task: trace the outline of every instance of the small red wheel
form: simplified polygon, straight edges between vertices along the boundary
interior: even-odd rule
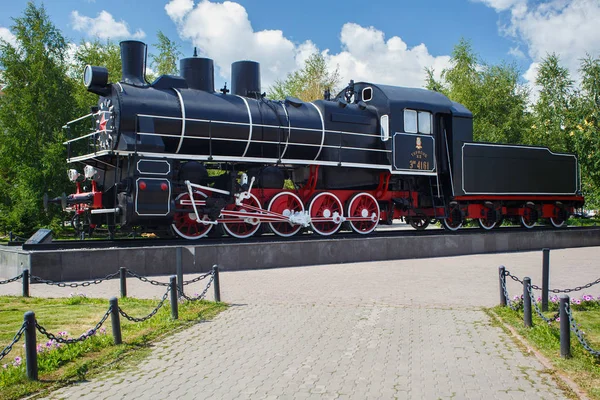
[[[483,229],[486,230],[491,230],[495,228],[498,222],[497,214],[496,210],[489,208],[491,209],[486,209],[485,215],[478,219],[479,226]]]
[[[200,214],[201,221],[197,221],[197,217],[190,200],[190,196],[188,192],[183,192],[175,200],[175,204],[178,209],[184,209],[187,211],[176,212],[174,215],[172,227],[175,233],[181,237],[190,240],[195,240],[200,238],[206,236],[213,226],[214,225],[207,222],[210,220],[207,215]],[[206,194],[198,190],[193,193],[195,202],[203,201],[207,198]],[[200,206],[196,205],[197,209]]]
[[[313,197],[308,207],[311,220],[310,224],[313,230],[317,233],[324,236],[332,235],[340,229],[343,215],[343,209],[341,201],[333,194],[329,192],[322,192]]]
[[[282,215],[287,217],[297,212],[304,212],[304,207],[300,198],[292,192],[282,192],[274,196],[269,203],[268,210]],[[294,225],[288,222],[270,222],[269,226],[276,235],[284,237],[289,237],[298,233],[302,227],[301,225]]]
[[[371,194],[365,193],[357,193],[348,201],[347,212],[346,214],[348,218],[360,218],[360,220],[350,220],[349,222],[352,229],[359,234],[367,234],[375,230],[379,222],[380,216],[380,209],[377,200]]]
[[[536,209],[526,206],[524,207],[523,208],[523,215],[520,216],[520,221],[522,226],[528,229],[532,229],[536,224],[538,217],[538,213]]]
[[[224,230],[230,235],[237,238],[247,238],[255,234],[260,229],[260,220],[254,216],[250,215],[249,217],[233,217],[229,216],[219,220],[222,222]],[[246,206],[260,209],[261,207],[259,200],[252,194],[250,194],[250,198],[242,200],[242,205],[238,206],[234,203],[227,206],[224,210],[235,211],[242,213],[250,213],[254,214],[258,212]]]
[[[564,226],[569,217],[569,215],[568,211],[563,208],[557,207],[555,207],[554,212],[554,216],[550,218],[550,221],[552,225],[556,228],[560,228]]]
[[[447,218],[443,219],[442,222],[443,227],[446,229],[454,232],[461,228],[463,223],[464,218],[462,212],[458,206],[453,206],[450,210]]]

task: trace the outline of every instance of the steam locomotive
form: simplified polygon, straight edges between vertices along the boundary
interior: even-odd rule
[[[181,76],[162,75],[149,85],[145,78],[147,45],[137,41],[121,41],[122,81],[109,84],[107,68],[87,65],[84,72],[84,85],[100,99],[90,114],[66,124],[67,131],[85,119],[92,119],[92,132],[67,140],[68,162],[80,167],[68,170],[69,179],[76,184],[76,192],[49,200],[72,212],[74,226],[80,229],[106,225],[112,231],[118,227],[169,228],[180,237],[195,240],[214,232],[245,239],[266,229],[285,238],[306,230],[325,236],[334,234],[342,228],[369,235],[380,224],[391,224],[394,219],[404,219],[417,229],[424,229],[435,219],[450,231],[457,231],[467,219],[477,220],[482,229],[491,230],[507,218],[532,229],[541,218],[560,228],[575,209],[583,205],[577,160],[574,155],[554,153],[547,148],[473,142],[472,112],[438,92],[353,81],[335,97],[326,91],[323,101],[305,102],[291,96],[282,101],[268,100],[261,91],[259,63],[241,60],[232,64],[231,87],[215,91],[213,60],[196,56],[180,60]]]

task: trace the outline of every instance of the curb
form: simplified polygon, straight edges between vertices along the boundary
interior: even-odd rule
[[[511,326],[507,324],[490,308],[488,310],[490,315],[506,329],[511,333],[513,338],[519,342],[526,349],[528,354],[533,354],[545,368],[554,372],[554,376],[558,379],[574,393],[580,400],[590,400],[586,392],[582,389],[571,379],[566,375],[560,371],[553,365],[551,361],[536,349],[531,346],[528,341],[524,338]]]

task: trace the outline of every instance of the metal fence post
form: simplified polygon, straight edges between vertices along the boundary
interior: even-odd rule
[[[27,377],[32,380],[38,380],[38,375],[37,352],[35,315],[33,311],[29,311],[24,314],[24,321],[27,325],[25,332],[25,349],[26,367]]]
[[[113,297],[109,300],[111,309],[111,316],[112,330],[114,342],[115,346],[116,345],[122,344],[122,340],[120,320],[118,300],[116,297]]]
[[[183,295],[183,276],[182,255],[182,248],[177,246],[176,251],[176,267],[177,283],[179,291],[179,295]]]
[[[550,248],[543,248],[542,284],[542,292],[541,296],[542,302],[542,311],[548,311],[548,305],[549,283],[549,264]]]
[[[22,281],[22,296],[25,297],[29,297],[29,288],[30,278],[29,271],[30,270],[27,269],[23,270]]]
[[[178,304],[177,281],[177,277],[173,275],[173,276],[170,277],[170,292],[171,314],[173,319],[176,320],[178,319]]]
[[[570,300],[569,296],[562,294],[559,299],[559,306],[560,328],[560,351],[561,357],[566,358],[571,358],[570,339],[570,328],[569,317],[567,312],[567,308],[569,305]]]
[[[525,327],[532,327],[533,323],[532,322],[532,309],[531,298],[529,292],[530,290],[531,280],[528,276],[523,279],[523,295],[524,317],[524,323]]]
[[[120,286],[121,298],[126,298],[127,296],[127,286],[126,282],[127,276],[127,269],[124,267],[120,267]]]
[[[500,305],[502,306],[506,306],[507,304],[506,294],[504,289],[506,288],[506,284],[505,267],[500,265],[499,270],[499,275],[500,297]]]
[[[214,298],[216,302],[220,302],[221,301],[220,296],[220,290],[219,273],[219,269],[218,265],[213,265],[212,269],[213,271],[214,283],[213,281],[214,291]]]

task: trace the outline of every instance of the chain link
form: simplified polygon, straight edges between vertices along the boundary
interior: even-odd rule
[[[5,348],[0,353],[0,361],[7,355],[9,354],[13,347],[21,338],[24,332],[28,325],[28,323],[24,322],[19,330],[15,335],[11,343]]]
[[[159,286],[169,286],[170,284],[149,279],[136,273],[135,272],[128,269],[127,270],[127,274],[140,280],[143,282],[151,283],[152,285]]]
[[[504,293],[504,296],[506,300],[507,304],[512,310],[517,311],[519,307],[510,299],[505,283],[505,279],[501,279],[502,289]],[[511,276],[508,270],[505,270],[504,275],[505,276]]]
[[[153,317],[159,310],[163,305],[171,289],[169,286],[166,291],[161,300],[156,307],[151,313],[144,317],[140,318],[133,317],[129,315],[125,312],[119,307],[119,312],[123,317],[132,322],[143,322]]]
[[[213,275],[212,279],[214,278],[214,274],[213,271],[210,271],[193,279],[188,281],[185,281],[181,284],[184,286],[195,283],[204,279],[209,276]]]
[[[88,281],[79,283],[71,283],[57,282],[49,280],[45,280],[39,277],[32,275],[30,280],[37,282],[42,283],[53,286],[75,288],[80,287],[84,287],[101,283],[104,281],[112,279],[118,276],[120,272],[115,272],[117,273],[110,274],[105,277],[100,279],[96,279],[92,281]]]
[[[561,312],[557,312],[553,317],[549,318],[546,317],[542,312],[539,307],[539,306],[531,289],[533,285],[528,285],[528,289],[527,290],[530,298],[535,310],[539,317],[543,319],[546,323],[550,323],[556,321],[559,317]]]
[[[15,277],[8,279],[9,280],[0,281],[0,285],[2,284],[6,284],[14,282],[22,278],[23,277],[23,273],[21,273],[21,274]]]
[[[211,276],[210,280],[208,281],[207,285],[203,291],[199,296],[195,297],[190,297],[186,295],[183,291],[184,290],[179,290],[179,286],[178,289],[177,287],[179,295],[188,301],[197,301],[203,299],[206,295],[211,285],[214,280],[214,275],[212,272],[208,274],[212,275]],[[205,275],[204,277],[205,277],[209,275]]]
[[[600,357],[600,351],[594,350],[585,339],[582,332],[579,329],[572,315],[570,304],[566,302],[566,309],[569,321],[571,327],[571,331],[574,332],[578,340],[585,350],[589,352],[593,356]]]
[[[104,315],[101,320],[97,323],[95,327],[89,330],[85,333],[81,335],[77,338],[70,339],[57,336],[49,332],[42,326],[38,324],[37,319],[35,324],[38,331],[49,339],[54,340],[59,343],[66,344],[70,344],[74,343],[81,342],[94,335],[103,324],[110,315],[112,311],[112,305]]]
[[[600,278],[595,281],[582,286],[578,286],[574,288],[568,289],[549,289],[549,292],[556,293],[566,293],[575,292],[590,288],[595,285],[600,283]],[[522,285],[524,281],[506,271],[506,275],[515,281],[520,283]],[[537,290],[542,290],[542,288],[536,285],[531,284],[531,288]]]

